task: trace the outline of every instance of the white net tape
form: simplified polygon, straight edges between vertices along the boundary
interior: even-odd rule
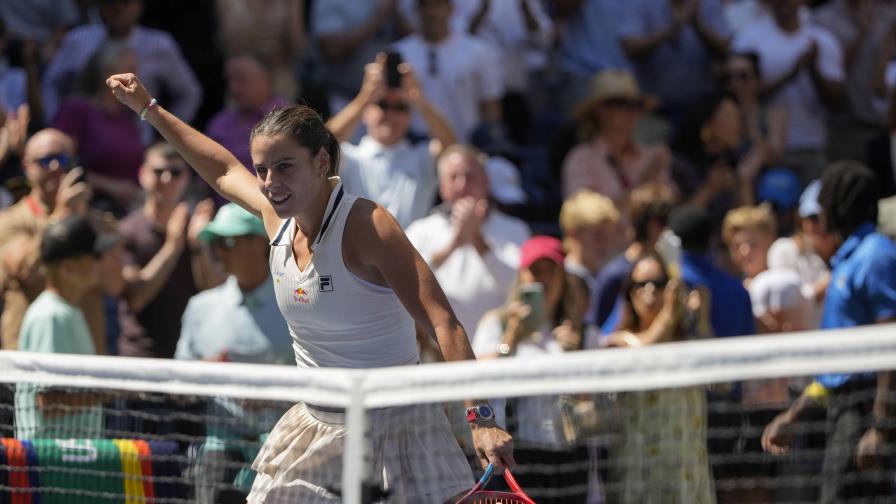
[[[415,436],[434,446],[458,442],[472,455],[458,403],[467,398],[490,398],[518,441],[520,483],[539,502],[631,502],[651,500],[626,486],[635,469],[649,472],[660,495],[670,495],[658,475],[690,462],[662,461],[662,445],[656,458],[648,461],[632,444],[629,424],[644,421],[631,405],[649,411],[653,400],[686,402],[699,398],[700,423],[695,432],[707,445],[715,481],[707,487],[721,495],[728,489],[741,496],[756,490],[774,492],[778,502],[798,502],[801,498],[783,499],[781,489],[790,481],[820,486],[821,448],[806,444],[800,464],[771,460],[758,448],[713,448],[714,441],[753,444],[771,417],[739,424],[747,416],[740,399],[702,400],[710,384],[745,383],[774,378],[808,377],[826,373],[852,373],[896,369],[896,324],[849,329],[675,343],[642,348],[575,352],[523,360],[509,359],[368,370],[308,369],[272,366],[0,352],[0,387],[10,395],[20,388],[82,390],[104,395],[102,434],[70,436],[93,441],[13,440],[11,420],[5,421],[4,455],[0,456],[0,498],[22,492],[39,492],[43,502],[126,501],[144,484],[144,502],[227,502],[226,491],[244,501],[254,475],[240,482],[269,434],[281,443],[272,425],[294,403],[306,403],[320,409],[314,419],[335,415],[345,430],[337,451],[328,455],[339,463],[323,463],[310,473],[307,467],[294,467],[295,475],[323,481],[318,493],[332,492],[342,503],[375,502],[370,490],[392,490],[394,503],[404,487],[389,476],[401,464],[425,465],[429,462],[392,453],[390,435],[382,426],[417,423]],[[609,430],[590,435],[566,431],[562,447],[526,442],[534,427],[527,425],[526,409],[577,408],[567,399],[587,397]],[[445,493],[439,501],[473,484],[470,468],[441,461],[431,469],[433,484]],[[114,451],[119,460],[103,470],[99,454],[90,466],[54,467],[75,453],[102,453],[105,448]],[[764,474],[722,478],[719,461],[731,465],[756,463]],[[123,488],[120,495],[107,490],[83,489],[73,479],[93,474],[92,478],[111,478],[108,488]],[[439,432],[443,405],[450,419],[447,439]],[[737,421],[718,424],[713,414],[737,413]],[[694,454],[694,466],[707,465],[706,448]],[[210,441],[221,437],[220,431],[242,433],[226,438],[221,447]],[[220,488],[202,490],[208,478],[224,481]],[[775,466],[771,482],[763,488],[766,468]],[[172,467],[161,464],[151,477],[147,468],[168,459]],[[673,414],[668,425],[685,424]],[[25,455],[33,452],[34,470]],[[287,501],[301,501],[296,495],[287,495]],[[291,411],[298,425],[304,421]],[[64,406],[63,413],[78,407]]]
[[[896,363],[896,323],[855,328],[685,342],[632,349],[613,349],[577,352],[526,359],[524,367],[514,360],[451,363],[366,370],[285,368],[267,365],[214,363],[0,351],[0,382],[93,387],[184,395],[193,394],[284,401],[305,401],[320,405],[348,407],[354,394],[361,397],[363,409],[479,397],[643,390],[712,383],[838,372],[855,372],[891,369]]]

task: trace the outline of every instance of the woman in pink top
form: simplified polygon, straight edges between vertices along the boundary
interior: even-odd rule
[[[115,212],[125,213],[141,194],[141,189],[137,182],[139,169],[142,164],[145,146],[141,137],[140,122],[130,111],[106,91],[105,77],[113,73],[123,73],[135,71],[137,67],[136,55],[132,49],[122,42],[106,41],[97,50],[85,66],[80,77],[79,92],[63,101],[51,125],[71,136],[77,144],[77,154],[83,165],[88,182],[101,200]]]
[[[671,157],[668,147],[664,144],[645,146],[636,142],[634,138],[635,127],[641,114],[656,105],[655,99],[641,94],[634,78],[629,72],[618,70],[604,70],[593,79],[591,95],[577,106],[575,113],[579,126],[580,137],[584,140],[570,151],[563,164],[563,190],[566,197],[582,189],[589,189],[609,197],[622,208],[627,194],[635,187],[649,181],[668,181]]]

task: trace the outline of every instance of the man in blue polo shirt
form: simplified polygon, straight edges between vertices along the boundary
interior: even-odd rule
[[[681,277],[691,287],[706,287],[710,294],[711,311],[710,315],[712,328],[716,337],[753,335],[756,331],[749,294],[740,280],[716,267],[708,255],[709,245],[713,232],[712,218],[707,210],[697,206],[685,205],[673,211],[669,218],[669,227],[681,241]]]
[[[858,500],[870,502],[880,498],[894,498],[892,460],[886,453],[892,450],[894,403],[886,399],[891,392],[892,372],[833,374],[819,376],[790,407],[768,426],[763,436],[763,447],[771,453],[782,453],[789,448],[793,427],[814,408],[827,406],[826,436],[827,440],[823,464],[820,502],[828,503]],[[896,321],[896,244],[876,230],[878,192],[875,175],[860,163],[851,162],[835,162],[824,172],[819,199],[824,227],[838,239],[839,247],[831,259],[832,279],[827,290],[821,328],[840,328]]]

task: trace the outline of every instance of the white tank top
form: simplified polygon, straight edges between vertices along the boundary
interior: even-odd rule
[[[346,194],[340,181],[330,195],[320,232],[311,247],[313,256],[305,271],[300,271],[292,252],[296,228],[293,218],[284,221],[271,245],[270,264],[278,305],[289,327],[298,367],[370,368],[414,364],[419,361],[414,322],[392,289],[363,280],[348,270],[343,260],[342,243],[346,220],[357,196]]]

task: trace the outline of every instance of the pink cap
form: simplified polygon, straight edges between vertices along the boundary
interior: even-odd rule
[[[524,269],[528,268],[535,262],[540,259],[548,259],[562,266],[564,262],[564,255],[561,241],[555,237],[544,235],[539,235],[531,238],[522,245],[520,259],[520,269]]]

